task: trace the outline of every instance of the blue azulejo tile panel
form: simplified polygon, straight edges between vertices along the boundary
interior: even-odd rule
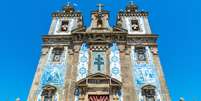
[[[145,52],[146,60],[144,61],[139,61],[137,55],[138,57],[138,53],[135,51],[135,47],[134,46],[130,49],[132,49],[131,53],[132,67],[133,83],[134,84],[136,88],[136,93],[137,91],[139,101],[144,101],[144,98],[141,93],[142,91],[142,87],[146,86],[147,85],[151,85],[157,88],[154,90],[156,91],[156,95],[157,101],[161,101],[160,93],[161,91],[160,87],[160,83],[157,72],[156,67],[156,66],[153,61],[153,55],[151,51],[150,47],[146,46],[145,48]]]
[[[48,53],[47,62],[46,60],[45,68],[43,70],[42,76],[40,80],[40,84],[38,89],[36,93],[37,95],[38,93],[38,101],[40,101],[41,97],[41,92],[43,91],[43,87],[47,86],[45,85],[50,85],[56,87],[58,89],[62,89],[64,86],[65,75],[67,71],[67,52],[68,54],[67,49],[68,51],[67,47],[64,47],[64,49],[60,57],[60,61],[58,62],[54,62],[52,61],[54,57],[53,48],[54,47],[51,47]],[[54,101],[58,101],[58,96],[53,97],[55,98]]]
[[[110,73],[111,77],[112,77],[120,81],[121,81],[121,73],[120,62],[120,58],[119,51],[118,47],[116,43],[112,43],[112,47],[109,49],[111,50],[110,55]]]
[[[110,73],[111,77],[116,79],[120,81],[122,81],[121,76],[121,71],[120,62],[120,58],[119,49],[117,43],[113,42],[115,43],[112,43],[112,45],[110,49],[110,51],[111,51],[109,56],[110,62]],[[117,95],[119,99],[118,101],[123,101],[123,94],[122,90],[119,90]]]
[[[88,64],[89,60],[88,45],[85,43],[83,43],[80,49],[79,56],[79,61],[78,65],[77,69],[78,67],[77,77],[77,81],[84,78],[88,75]]]
[[[51,48],[48,54],[48,57],[45,68],[44,67],[44,71],[41,79],[41,84],[42,86],[49,85],[62,86],[64,85],[64,81],[67,65],[66,66],[67,58],[67,47],[65,47],[63,52],[62,53],[61,58],[60,56],[60,61],[58,62],[54,62],[52,61],[54,56],[54,53],[52,52],[53,48]]]

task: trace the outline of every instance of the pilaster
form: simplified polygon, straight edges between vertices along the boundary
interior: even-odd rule
[[[155,53],[154,55],[153,53],[154,63],[156,66],[159,78],[161,87],[161,92],[162,90],[161,94],[162,92],[162,97],[163,101],[171,101],[168,89],[166,83],[164,75],[160,61],[158,54],[159,53]]]
[[[37,67],[37,68],[34,78],[30,92],[28,97],[28,101],[35,101],[37,98],[38,94],[36,94],[39,86],[40,84],[40,79],[42,75],[43,71],[45,67],[46,62],[48,57],[48,55],[50,48],[48,47],[43,47],[41,53],[41,55],[38,66]]]
[[[124,49],[120,48],[120,54],[121,68],[122,74],[121,72],[122,76],[122,80],[123,86],[122,84],[123,92],[123,100],[126,101],[136,101],[134,100],[138,101],[136,99],[136,93],[134,87],[132,75],[132,67],[130,53],[131,49],[129,48],[125,49],[124,47]]]

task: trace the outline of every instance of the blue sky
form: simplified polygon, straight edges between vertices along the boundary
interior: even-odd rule
[[[179,97],[182,96],[188,101],[201,101],[201,93],[200,95],[201,87],[201,77],[200,73],[201,69],[200,63],[201,51],[200,43],[201,15],[201,10],[199,6],[201,2],[190,0],[134,0],[140,8],[149,11],[150,14],[149,19],[153,33],[161,35],[158,41],[159,45],[159,51],[168,87],[173,101],[178,101]],[[0,64],[1,68],[0,75],[0,101],[14,101],[15,97],[20,97],[22,101],[26,101],[29,92],[40,55],[41,41],[41,36],[47,34],[48,32],[51,21],[51,13],[60,9],[68,1],[62,0],[0,0],[0,32],[1,38],[0,42],[1,44],[0,55],[1,53]],[[106,4],[105,10],[106,9],[111,11],[110,21],[111,25],[114,25],[116,17],[117,11],[124,8],[128,0],[73,0],[80,6],[76,7],[84,14],[85,25],[89,26],[90,12],[91,10],[96,8],[95,4],[100,2]]]

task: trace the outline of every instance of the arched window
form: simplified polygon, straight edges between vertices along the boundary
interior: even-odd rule
[[[56,87],[50,86],[45,86],[43,89],[43,91],[41,95],[42,99],[42,101],[55,101],[52,99],[54,99],[56,91]]]
[[[144,86],[142,89],[142,96],[144,97],[145,101],[156,101],[155,98],[156,94],[155,89],[155,87],[151,85],[146,85],[148,86]]]

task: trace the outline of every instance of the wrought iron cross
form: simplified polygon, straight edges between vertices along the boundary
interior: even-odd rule
[[[102,70],[100,69],[102,64],[103,66],[104,64],[104,60],[99,53],[98,57],[95,58],[95,60],[94,64],[97,65],[98,69],[98,71]]]

